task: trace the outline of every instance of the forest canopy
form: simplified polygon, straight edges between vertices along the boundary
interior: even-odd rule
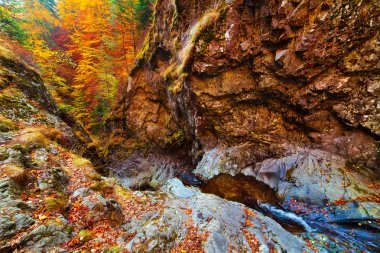
[[[104,121],[126,82],[129,70],[134,62],[140,45],[143,40],[149,25],[153,7],[153,0],[26,0],[0,0],[0,36],[11,43],[15,52],[19,57],[37,70],[44,79],[54,97],[63,111],[74,115],[89,130],[96,132],[101,130]]]

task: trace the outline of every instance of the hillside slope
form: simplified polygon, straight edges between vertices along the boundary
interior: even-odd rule
[[[240,252],[244,250],[254,251],[260,248],[264,251],[290,249],[297,251],[311,252],[310,246],[303,240],[286,231],[275,221],[241,204],[228,201],[214,196],[201,193],[198,189],[185,187],[179,180],[174,179],[158,192],[148,192],[134,191],[122,187],[118,181],[100,174],[94,164],[103,164],[95,154],[91,156],[93,162],[83,157],[89,153],[86,143],[77,138],[73,129],[68,126],[58,114],[58,108],[39,75],[4,47],[5,43],[1,45],[0,56],[0,252],[187,252],[222,251],[233,248]]]

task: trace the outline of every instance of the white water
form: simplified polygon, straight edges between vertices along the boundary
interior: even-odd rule
[[[313,230],[302,218],[291,212],[285,211],[277,208],[269,204],[264,203],[259,205],[262,208],[266,210],[275,216],[281,219],[282,220],[289,220],[304,227],[304,229],[308,232],[312,232]]]

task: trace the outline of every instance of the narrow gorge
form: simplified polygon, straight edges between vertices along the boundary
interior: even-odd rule
[[[39,71],[15,54],[12,45],[0,37],[0,252],[266,252],[380,252],[380,2],[372,0],[157,0],[152,7],[151,25],[129,74],[101,131],[94,137],[82,122],[60,107]]]

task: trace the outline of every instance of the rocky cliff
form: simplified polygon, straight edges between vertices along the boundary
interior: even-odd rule
[[[380,189],[378,180],[379,156],[379,23],[379,4],[375,1],[241,1],[180,1],[158,0],[155,6],[153,24],[121,100],[108,123],[109,135],[104,137],[112,172],[118,179],[100,173],[91,162],[82,156],[87,137],[77,138],[80,127],[67,115],[61,114],[38,74],[0,44],[0,252],[306,252],[375,252],[379,251]],[[199,183],[189,172],[212,181],[205,188],[225,199],[183,185],[175,176],[182,176],[185,181]],[[148,186],[158,191],[133,191],[127,187],[144,189]],[[295,231],[288,227],[291,222],[301,227]],[[92,162],[99,163],[99,157],[92,156]],[[240,201],[245,205],[227,200]]]
[[[286,231],[275,221],[241,204],[227,201],[212,195],[207,195],[194,188],[187,188],[177,179],[170,180],[159,192],[135,192],[123,187],[117,180],[102,176],[94,165],[102,163],[101,159],[92,152],[87,146],[85,133],[78,133],[80,126],[69,116],[61,113],[41,78],[36,71],[15,56],[7,47],[6,41],[0,40],[0,252],[156,252],[182,252],[225,251],[232,247],[238,251],[260,249],[266,251],[287,249],[298,251],[312,252],[309,245],[303,240]],[[93,161],[87,160],[83,155],[91,157]],[[261,226],[266,229],[254,229]]]
[[[156,187],[169,178],[186,171],[208,180],[220,174],[243,174],[255,177],[275,190],[282,206],[307,216],[312,220],[321,219],[330,222],[354,223],[365,220],[376,225],[380,214],[378,176],[380,165],[379,143],[380,139],[380,6],[378,1],[334,0],[259,0],[203,0],[158,0],[155,6],[153,24],[121,100],[108,123],[112,130],[107,143],[115,174],[129,187],[149,186]],[[314,210],[326,210],[325,215],[312,216],[322,212]]]
[[[324,1],[302,0],[276,1],[266,0],[256,1],[244,0],[228,1],[163,0],[156,3],[153,24],[128,85],[111,122],[124,132],[117,136],[130,137],[130,141],[140,147],[147,143],[163,150],[180,147],[196,166],[204,153],[216,148],[225,149],[235,147],[229,156],[239,153],[237,168],[232,165],[224,170],[240,170],[269,158],[277,158],[297,153],[299,149],[320,149],[345,159],[347,166],[366,168],[376,171],[380,164],[379,147],[380,132],[379,85],[379,42],[379,15],[380,7],[378,1]],[[112,145],[120,144],[120,139],[114,138]]]

